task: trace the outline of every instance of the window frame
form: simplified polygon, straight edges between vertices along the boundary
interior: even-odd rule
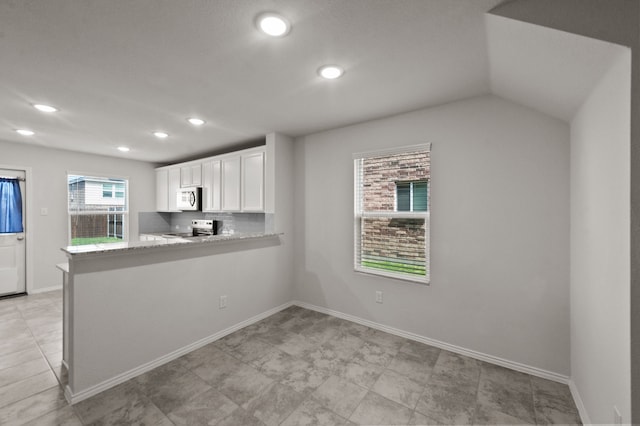
[[[358,162],[367,158],[388,156],[416,152],[431,152],[431,143],[357,153],[353,153],[354,175],[353,187],[354,191],[354,240],[353,244],[354,252],[353,266],[354,272],[411,282],[430,286],[431,279],[430,256],[430,248],[431,176],[421,181],[427,183],[427,210],[423,212],[405,211],[397,211],[397,190],[394,190],[394,211],[363,211],[362,205],[363,201],[360,178],[360,172]],[[412,275],[408,273],[391,272],[380,269],[361,266],[362,220],[368,218],[423,219],[425,228],[424,240],[425,264],[425,276]]]
[[[130,194],[129,176],[113,175],[106,173],[67,171],[66,175],[67,195],[67,243],[70,247],[72,243],[72,230],[71,221],[72,215],[91,215],[102,214],[106,215],[115,214],[122,214],[123,219],[122,230],[122,239],[119,243],[130,242],[130,237],[129,233],[130,229],[129,221],[130,217],[130,201],[129,192]],[[124,199],[124,206],[126,209],[116,211],[94,212],[96,211],[73,212],[69,209],[70,201],[70,192],[68,189],[68,182],[69,176],[80,176],[99,179],[114,179],[123,180],[124,188],[124,193],[122,199]],[[112,199],[118,200],[122,198],[115,197],[116,190],[114,181],[112,184]],[[109,182],[102,182],[104,184]]]

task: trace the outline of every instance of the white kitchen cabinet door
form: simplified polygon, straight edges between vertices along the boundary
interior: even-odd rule
[[[241,186],[241,211],[264,212],[264,159],[265,153],[261,151],[253,153],[245,154],[241,156],[242,161],[241,168],[242,173]]]
[[[212,198],[212,202],[211,206],[213,211],[222,211],[221,201],[222,191],[221,161],[213,161],[213,179]]]
[[[218,159],[213,161],[208,161],[202,164],[202,185],[203,189],[202,193],[203,201],[203,211],[210,212],[217,212],[221,210],[221,163]]]
[[[208,161],[202,164],[202,212],[212,211],[212,200],[213,178],[213,162]]]
[[[162,212],[169,210],[168,201],[168,169],[163,169],[161,170],[156,170],[156,210]]]
[[[177,192],[180,187],[181,179],[181,171],[179,167],[168,169],[168,211],[179,211],[177,207]]]
[[[201,164],[191,165],[191,185],[197,187],[202,185],[202,177]]]
[[[195,165],[188,165],[180,167],[180,183],[181,187],[185,187],[202,186],[202,175],[201,164],[197,164]]]
[[[240,195],[241,187],[240,183],[241,175],[240,170],[241,164],[241,160],[240,156],[226,158],[221,160],[222,190],[222,211],[240,211]]]
[[[191,167],[189,166],[184,166],[180,168],[180,187],[186,187],[191,186]]]

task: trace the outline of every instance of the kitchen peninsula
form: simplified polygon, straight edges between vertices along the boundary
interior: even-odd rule
[[[265,179],[268,183],[265,193],[265,212],[273,216],[273,222],[265,232],[186,238],[69,247],[63,248],[69,260],[64,282],[64,362],[68,369],[69,380],[64,394],[71,403],[78,402],[167,362],[286,307],[290,302],[290,290],[285,283],[291,282],[285,275],[291,271],[292,247],[292,203],[290,197],[292,190],[292,141],[284,136],[273,134],[267,136],[268,161],[265,166]]]
[[[92,256],[108,254],[127,253],[131,254],[135,251],[142,253],[142,250],[172,248],[192,248],[201,245],[217,245],[225,243],[274,237],[280,235],[274,232],[269,232],[257,233],[246,233],[183,238],[166,238],[144,241],[115,243],[99,244],[92,244],[77,246],[69,246],[62,249],[70,259],[76,256]]]

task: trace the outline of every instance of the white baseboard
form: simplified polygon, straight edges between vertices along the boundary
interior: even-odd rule
[[[579,413],[581,420],[584,425],[588,425],[592,424],[588,415],[586,408],[577,388],[573,380],[569,380],[569,387],[573,398]]]
[[[433,346],[476,359],[546,379],[565,384],[569,384],[570,380],[568,376],[519,363],[465,348],[450,344],[426,337],[377,323],[337,311],[298,301],[294,301],[293,304],[301,307],[330,315],[373,328],[378,330]]]
[[[294,302],[288,302],[279,306],[266,311],[234,325],[174,351],[149,362],[127,371],[93,386],[75,393],[71,389],[67,384],[64,391],[65,397],[70,404],[74,404],[86,399],[160,366],[217,340],[240,329],[259,321],[291,306]]]
[[[58,290],[62,290],[62,285],[57,285],[55,286],[46,287],[44,288],[32,289],[28,291],[28,294],[36,294],[53,291]]]
[[[292,301],[271,309],[172,352],[79,392],[73,393],[69,387],[65,386],[65,397],[69,403],[74,404],[120,384],[128,380],[162,365],[190,352],[204,346],[238,330],[261,320],[293,305],[298,306],[350,321],[405,338],[423,343],[486,362],[557,382],[569,385],[584,425],[590,423],[583,403],[573,381],[567,376],[475,351],[377,323],[337,311],[299,301]]]

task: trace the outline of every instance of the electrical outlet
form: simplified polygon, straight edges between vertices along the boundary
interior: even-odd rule
[[[220,296],[219,303],[219,309],[223,309],[227,307],[227,297],[225,294],[224,296]]]
[[[383,292],[381,291],[376,291],[375,298],[376,302],[382,304],[383,302]]]
[[[614,422],[612,422],[616,425],[621,425],[623,424],[622,419],[622,417],[619,411],[616,406],[613,407],[614,413]]]
[[[43,206],[40,210],[40,214],[43,216],[47,216],[48,214],[48,208],[44,207]]]

